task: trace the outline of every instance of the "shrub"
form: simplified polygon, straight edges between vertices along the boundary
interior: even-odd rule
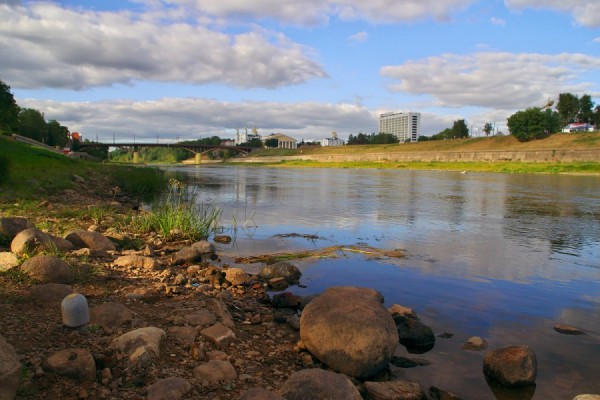
[[[9,176],[10,172],[10,168],[11,160],[5,155],[0,155],[0,185],[1,185],[8,181]]]

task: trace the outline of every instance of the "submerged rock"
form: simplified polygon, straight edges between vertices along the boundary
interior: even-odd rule
[[[412,353],[423,353],[430,350],[434,347],[436,338],[432,329],[420,320],[414,310],[400,305],[394,304],[388,310],[394,320],[398,333],[400,343],[406,346],[407,350]]]
[[[528,346],[507,346],[488,352],[485,356],[483,366],[483,370],[484,374],[505,386],[522,386],[534,384],[537,374],[537,362],[535,354]]]

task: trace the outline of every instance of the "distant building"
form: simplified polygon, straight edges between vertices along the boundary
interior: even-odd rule
[[[297,147],[297,140],[295,139],[280,133],[272,133],[262,139],[263,143],[264,143],[268,140],[273,139],[277,139],[278,141],[278,148],[291,149],[296,149]]]
[[[407,113],[385,113],[380,115],[379,122],[379,129],[378,133],[392,134],[402,143],[408,140],[415,143],[418,139],[420,131],[420,125],[421,113],[409,112]]]
[[[222,146],[235,147],[236,143],[234,139],[222,139],[220,145]]]
[[[343,146],[345,142],[337,137],[337,133],[334,131],[331,136],[330,138],[325,138],[321,140],[321,146]]]
[[[248,133],[248,129],[246,127],[242,133],[239,129],[237,129],[235,137],[235,145],[238,145],[249,142],[254,139],[262,140],[260,135],[258,135],[256,128],[253,129],[253,133]]]
[[[567,132],[565,133],[574,132],[592,132],[595,130],[595,126],[592,125],[587,123],[572,123],[563,128],[562,132]]]

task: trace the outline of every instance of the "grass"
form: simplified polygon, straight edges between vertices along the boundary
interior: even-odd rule
[[[133,230],[141,233],[158,232],[167,240],[189,239],[194,241],[203,239],[220,230],[218,226],[223,210],[210,206],[197,204],[195,194],[179,181],[172,178],[168,192],[152,205],[150,211],[132,219],[131,226]]]

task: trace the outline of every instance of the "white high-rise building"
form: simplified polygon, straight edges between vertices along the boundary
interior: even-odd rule
[[[391,134],[397,137],[400,143],[406,142],[408,140],[415,143],[418,139],[420,131],[420,123],[421,113],[409,112],[407,113],[388,113],[380,114],[379,123],[379,129],[378,133],[382,133]]]

